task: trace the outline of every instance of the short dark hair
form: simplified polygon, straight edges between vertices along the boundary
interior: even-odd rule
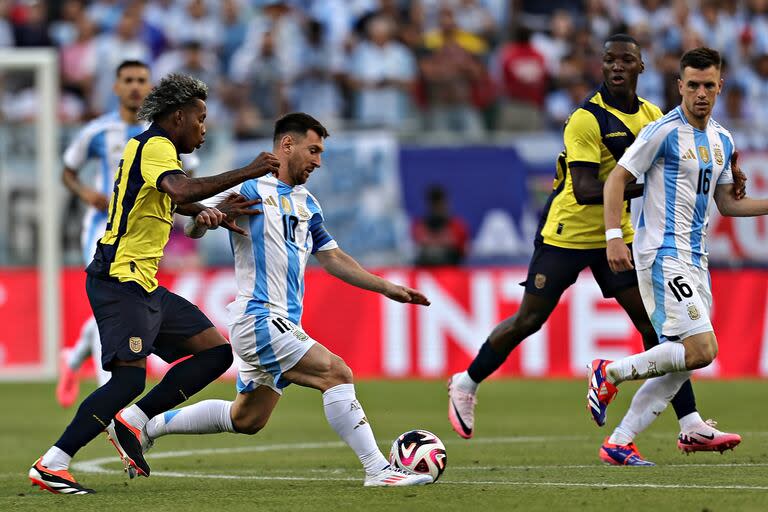
[[[273,141],[276,144],[282,136],[289,133],[296,133],[304,136],[309,129],[313,131],[322,138],[328,138],[329,134],[326,128],[317,120],[313,117],[305,113],[297,112],[284,115],[275,122]]]
[[[189,75],[174,73],[168,75],[161,80],[159,85],[155,86],[143,102],[137,114],[137,118],[154,122],[163,118],[167,115],[189,104],[195,99],[206,100],[208,91],[207,84]]]
[[[682,76],[683,70],[687,67],[691,67],[696,69],[703,70],[713,66],[720,71],[722,64],[722,59],[720,53],[716,50],[706,47],[700,47],[688,51],[680,58],[680,73]]]
[[[137,60],[125,60],[120,63],[116,69],[116,77],[120,75],[121,71],[126,68],[135,67],[141,67],[149,70],[149,66],[145,62]]]
[[[617,33],[608,37],[604,42],[604,44],[608,44],[613,42],[617,42],[630,43],[635,45],[639,48],[640,46],[636,39],[629,35],[624,33]]]

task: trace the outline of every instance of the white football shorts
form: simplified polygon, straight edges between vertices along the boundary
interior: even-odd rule
[[[713,331],[710,316],[712,301],[711,287],[708,271],[667,255],[656,259],[650,268],[637,271],[639,287],[645,308],[658,335],[673,339],[679,338],[681,340],[699,333]]]
[[[290,383],[281,378],[283,373],[294,367],[316,341],[307,335],[302,328],[283,317],[274,315],[266,317],[244,314],[236,317],[230,325],[230,342],[234,351],[240,357],[236,386],[239,393],[249,392],[261,385],[266,385],[282,395],[282,389]]]

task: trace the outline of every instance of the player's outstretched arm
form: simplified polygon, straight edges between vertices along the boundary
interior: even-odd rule
[[[768,214],[768,199],[756,199],[745,197],[741,199],[737,199],[734,190],[735,184],[722,184],[715,187],[714,198],[720,213],[725,216],[738,217],[759,216]]]
[[[634,268],[631,258],[631,254],[623,239],[621,228],[621,220],[626,184],[636,178],[622,166],[617,165],[610,174],[604,185],[604,215],[607,245],[607,258],[610,269],[614,272],[630,270]]]
[[[362,268],[358,262],[339,248],[335,248],[327,251],[318,251],[315,255],[319,262],[328,273],[351,285],[364,289],[380,293],[393,300],[403,303],[409,303],[428,306],[430,302],[421,292],[404,286],[398,285],[373,274]]]
[[[163,192],[167,193],[176,204],[194,203],[228,189],[249,179],[261,177],[270,174],[276,174],[279,168],[279,163],[276,157],[271,153],[262,152],[259,156],[250,163],[241,168],[212,176],[197,178],[190,178],[181,173],[171,174],[164,177],[158,186]]]

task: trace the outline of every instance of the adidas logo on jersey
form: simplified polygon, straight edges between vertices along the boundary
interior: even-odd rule
[[[694,160],[697,158],[692,148],[690,148],[681,156],[681,160]]]
[[[276,201],[273,196],[268,196],[266,200],[264,200],[264,204],[272,206],[277,207],[277,205]]]

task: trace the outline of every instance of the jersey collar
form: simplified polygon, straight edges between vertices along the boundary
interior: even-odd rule
[[[608,89],[605,83],[603,83],[598,91],[601,95],[602,99],[605,104],[614,108],[626,114],[634,114],[639,111],[640,101],[637,95],[635,95],[635,100],[631,106],[629,111],[624,111],[616,100],[611,94]]]

